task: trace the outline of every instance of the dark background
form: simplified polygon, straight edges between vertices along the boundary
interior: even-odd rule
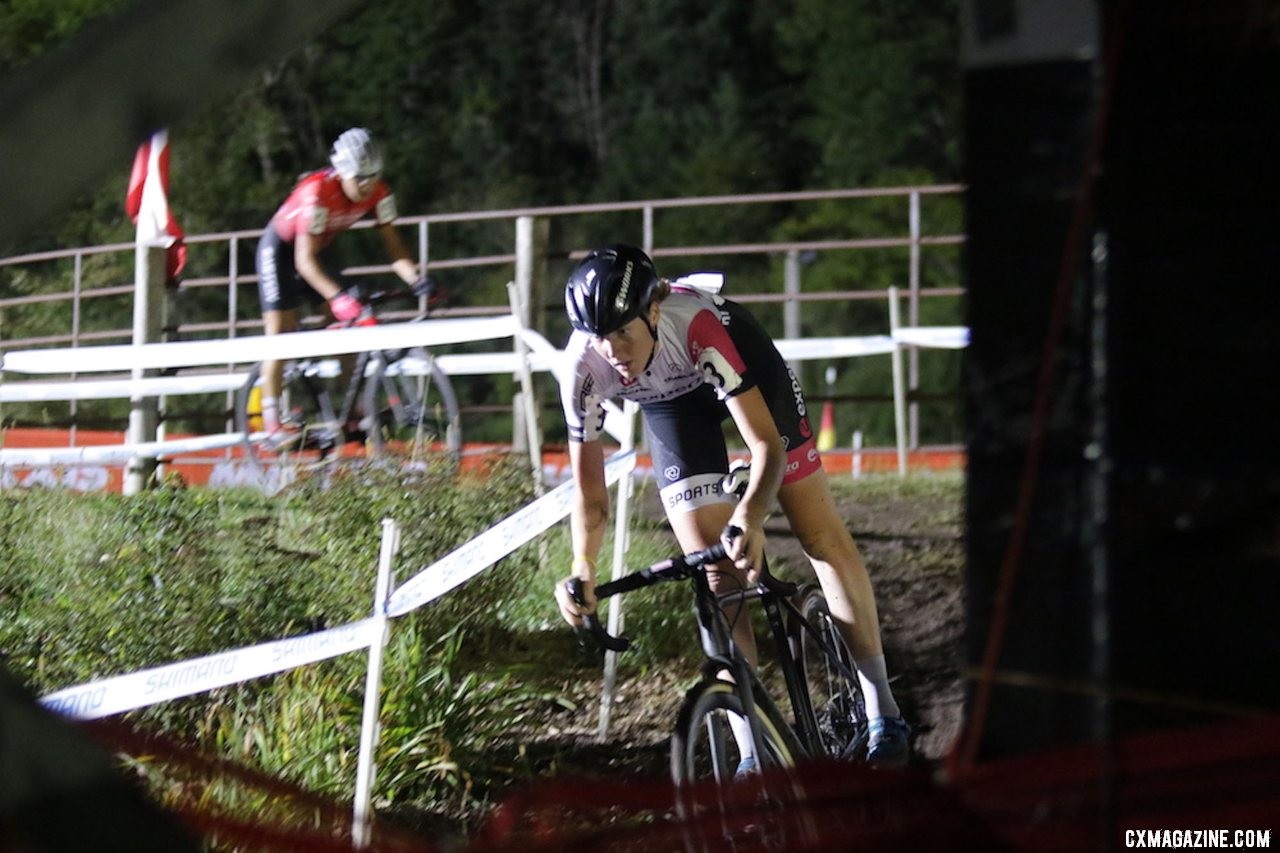
[[[1269,409],[1280,359],[1275,224],[1280,126],[1280,44],[1275,13],[1263,4],[1103,3],[1096,57],[1036,56],[1037,37],[1012,3],[972,4],[1028,50],[1017,60],[965,69],[969,315],[973,338],[965,362],[968,442],[968,658],[975,668],[988,663],[991,693],[979,681],[971,696],[971,749],[987,756],[1280,708],[1280,687],[1272,663],[1280,642],[1274,610],[1280,588],[1280,459]]]

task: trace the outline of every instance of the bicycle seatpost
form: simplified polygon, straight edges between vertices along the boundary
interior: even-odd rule
[[[720,482],[722,493],[731,494],[740,500],[744,494],[750,481],[750,460],[737,460],[730,467],[728,473],[723,476]]]

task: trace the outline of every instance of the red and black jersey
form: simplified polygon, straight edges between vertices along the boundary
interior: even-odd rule
[[[283,242],[292,242],[304,230],[318,239],[318,248],[326,247],[337,234],[343,232],[373,210],[378,224],[391,223],[397,216],[394,197],[386,183],[379,178],[369,199],[357,202],[351,201],[341,187],[341,178],[332,168],[311,172],[300,180],[271,219],[271,225]]]

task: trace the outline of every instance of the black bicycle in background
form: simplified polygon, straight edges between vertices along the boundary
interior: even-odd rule
[[[707,828],[708,818],[714,829],[704,840],[740,832],[805,832],[804,826],[740,815],[741,797],[730,793],[741,782],[763,787],[757,794],[783,804],[803,799],[803,786],[795,767],[806,760],[827,759],[858,761],[865,758],[868,735],[864,702],[852,657],[831,616],[821,589],[813,584],[796,585],[771,576],[766,564],[755,586],[719,595],[712,591],[708,576],[726,555],[720,543],[704,550],[676,556],[596,587],[598,601],[666,581],[690,582],[700,638],[705,657],[700,680],[685,693],[671,738],[671,775],[677,790],[677,807],[681,817]],[[753,601],[759,602],[767,622],[771,646],[784,683],[792,716],[787,718],[733,640],[726,608]],[[741,755],[729,723],[734,718],[748,722],[761,772],[738,775]],[[595,614],[585,620],[586,628],[599,644],[615,652],[629,648],[629,640],[609,634]],[[726,492],[740,495],[746,488],[746,468],[737,468],[722,483]],[[583,586],[576,580],[569,582],[569,592],[581,603]],[[746,607],[737,618],[750,618]]]
[[[246,458],[265,476],[269,467],[306,468],[332,462],[344,455],[344,448],[353,443],[364,445],[364,456],[371,457],[394,453],[412,464],[422,463],[429,452],[441,452],[456,460],[461,454],[462,439],[460,417],[452,383],[429,352],[420,347],[369,351],[352,354],[350,368],[344,371],[341,358],[312,358],[285,362],[278,404],[281,420],[291,433],[289,442],[271,449],[262,444],[261,363],[254,365],[235,402],[235,426],[246,438]],[[356,320],[329,328],[378,325],[378,307],[395,299],[418,299],[406,288],[360,293],[366,309]],[[429,312],[425,308],[406,323],[424,320]]]

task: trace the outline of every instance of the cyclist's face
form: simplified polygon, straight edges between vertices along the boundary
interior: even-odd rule
[[[590,346],[609,362],[614,369],[625,379],[634,379],[642,372],[648,364],[655,345],[653,337],[643,318],[636,318],[616,331],[602,337],[592,337]],[[656,322],[657,305],[651,307],[651,319]]]
[[[372,194],[379,178],[378,173],[367,176],[358,175],[348,178],[342,178],[342,185],[344,192],[352,202],[360,202],[369,198]]]

